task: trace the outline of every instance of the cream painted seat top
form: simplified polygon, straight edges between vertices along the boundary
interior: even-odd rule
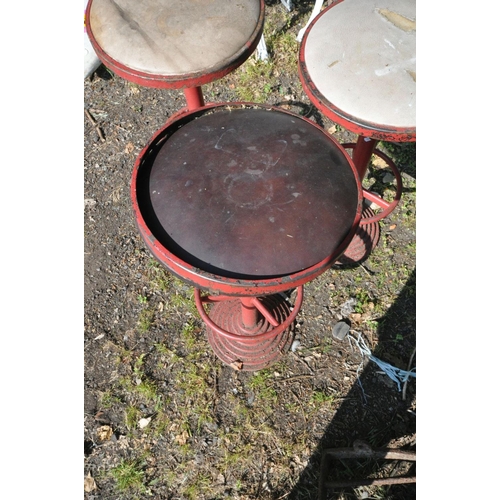
[[[246,46],[256,35],[263,21],[261,5],[261,0],[92,0],[88,22],[93,36],[103,52],[115,61],[129,69],[144,73],[169,76],[213,72],[238,58],[241,53],[247,50]]]
[[[416,0],[344,0],[326,10],[316,18],[304,40],[303,55],[308,76],[321,95],[320,100],[326,99],[344,115],[358,121],[410,129],[416,125]]]

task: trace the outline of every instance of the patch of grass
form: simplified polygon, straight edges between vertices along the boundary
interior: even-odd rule
[[[102,408],[107,409],[111,408],[116,404],[121,402],[120,398],[116,396],[112,390],[108,389],[101,395],[100,402]]]
[[[133,367],[133,371],[136,376],[139,377],[143,375],[143,371],[142,368],[144,364],[144,359],[146,355],[146,354],[142,353],[136,360]]]
[[[356,296],[356,304],[354,307],[356,312],[361,314],[368,310],[368,305],[371,301],[370,297],[366,290],[362,289],[361,289],[357,291]]]
[[[239,398],[235,396],[231,396],[231,398],[234,402],[234,414],[237,418],[237,422],[241,425],[245,425],[250,422],[250,410],[247,404],[246,404]]]
[[[235,89],[239,99],[243,101],[262,103],[266,102],[268,95],[274,86],[275,80],[273,76],[273,64],[263,61],[250,59],[240,67],[236,74],[238,81]]]
[[[239,442],[235,439],[232,444],[228,445],[228,443],[226,440],[226,446],[224,452],[224,456],[220,463],[222,470],[231,469],[237,466],[241,468],[243,463],[248,460],[252,458],[254,450],[250,443],[243,443],[233,444]]]
[[[158,394],[156,383],[154,382],[146,376],[143,370],[144,360],[146,354],[141,354],[136,360],[133,367],[133,371],[136,383],[135,390],[136,393],[140,394],[149,401],[157,401],[159,397]]]
[[[153,323],[154,315],[154,310],[149,308],[145,308],[140,312],[137,325],[138,329],[141,333],[145,333],[149,331]]]
[[[273,372],[269,369],[265,369],[254,373],[253,377],[249,381],[249,386],[255,394],[256,400],[258,400],[262,403],[269,406],[275,403],[277,399],[278,395],[276,391],[271,384],[270,380],[273,376]]]
[[[304,419],[307,420],[314,415],[321,411],[331,411],[333,407],[337,404],[337,393],[332,388],[328,387],[329,388],[316,388],[309,392],[300,407],[295,408],[296,413],[301,413]],[[300,445],[295,452],[300,454]]]
[[[281,31],[267,34],[266,41],[267,47],[274,65],[275,71],[282,73],[292,73],[297,71],[299,46],[292,32],[285,32]]]
[[[366,326],[373,331],[375,331],[377,330],[379,326],[379,322],[376,320],[366,320],[365,323]]]
[[[160,356],[170,358],[171,362],[171,363],[175,363],[181,360],[182,358],[176,353],[168,347],[165,345],[161,343],[157,343],[153,345]]]
[[[126,427],[130,430],[132,430],[136,428],[139,420],[141,417],[141,412],[136,406],[130,405],[126,408],[125,415],[125,423]]]
[[[147,494],[149,491],[145,484],[145,474],[144,469],[145,463],[138,460],[130,460],[122,459],[119,465],[110,470],[110,475],[115,479],[117,488],[121,492],[129,491],[138,493]]]
[[[157,409],[157,413],[153,420],[152,425],[153,430],[154,434],[158,436],[163,435],[166,433],[171,425],[171,420],[166,412],[161,409]]]
[[[326,336],[321,343],[317,348],[317,352],[318,352],[323,355],[327,355],[330,354],[333,348],[333,338],[329,336]]]
[[[119,379],[119,383],[121,388],[131,395],[148,403],[154,403],[156,408],[161,407],[162,401],[162,397],[158,393],[157,383],[146,375],[143,370],[143,367],[145,354],[141,354],[135,361],[132,367],[132,376],[125,376]]]
[[[160,355],[165,356],[169,356],[172,352],[167,346],[161,343],[155,343],[154,346],[156,350]]]
[[[151,259],[148,263],[148,273],[150,281],[152,287],[161,291],[165,291],[168,290],[172,282],[172,277],[163,266],[158,263],[155,259]]]
[[[181,333],[181,337],[187,349],[192,352],[196,350],[197,345],[199,341],[196,335],[196,333],[200,332],[200,328],[196,326],[193,320],[191,320],[184,324]]]
[[[186,285],[182,281],[178,280],[174,281],[171,292],[169,295],[169,300],[167,304],[178,310],[185,313],[188,313],[197,315],[197,311],[196,306],[194,300],[194,292],[192,288],[189,288],[189,292],[185,293]]]
[[[149,401],[158,401],[158,396],[156,383],[151,380],[147,378],[141,379],[141,383],[136,386],[136,391]]]
[[[191,397],[195,397],[207,390],[208,386],[206,379],[209,372],[209,367],[205,364],[186,363],[186,364],[182,370],[178,372],[176,380],[177,386],[185,392],[186,396]]]
[[[316,390],[312,393],[311,397],[311,401],[313,405],[314,406],[321,405],[327,403],[332,403],[335,399],[334,395],[333,395],[321,390]]]
[[[117,364],[124,363],[128,363],[133,359],[133,355],[132,351],[123,347],[124,348],[121,348],[119,353],[116,358],[116,362]]]
[[[174,383],[178,391],[182,394],[183,404],[179,409],[181,413],[181,417],[191,426],[199,432],[203,424],[213,422],[214,418],[213,413],[213,405],[212,400],[213,390],[209,382],[209,378],[213,369],[212,365],[201,357],[206,353],[201,349],[192,351],[183,362],[179,363],[175,376]]]
[[[295,74],[297,70],[299,45],[292,33],[282,29],[271,31],[267,23],[264,32],[269,59],[265,61],[250,58],[236,71],[232,77],[237,95],[239,100],[251,102],[262,103],[269,101],[270,95],[278,93],[282,96],[285,92],[280,83],[280,77],[284,74]]]
[[[154,259],[150,259],[147,266],[148,271],[149,285],[152,290],[161,292],[166,294],[165,300],[166,310],[167,313],[173,309],[177,309],[181,313],[186,313],[196,314],[197,312],[193,295],[193,288],[180,279],[171,274],[159,263]]]
[[[210,491],[212,487],[213,483],[212,479],[209,474],[204,473],[200,473],[195,476],[189,483],[188,485],[183,488],[182,492],[184,496],[190,500],[195,500],[199,499],[202,495]]]

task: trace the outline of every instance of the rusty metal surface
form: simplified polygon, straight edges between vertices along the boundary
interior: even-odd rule
[[[242,317],[242,307],[239,299],[216,302],[211,309],[210,316],[211,320],[225,330],[242,337],[238,340],[234,340],[221,335],[207,324],[207,337],[210,344],[215,353],[222,362],[238,370],[247,371],[253,371],[263,369],[273,364],[288,352],[294,338],[293,329],[291,325],[269,338],[261,340],[262,334],[273,330],[273,327],[262,315],[254,326],[250,328],[244,325]],[[284,296],[277,294],[261,299],[278,323],[284,323],[290,315],[290,305]]]
[[[161,228],[155,235],[163,245],[187,263],[214,274],[238,278],[273,277],[291,274],[314,265],[331,255],[342,242],[353,226],[358,206],[357,182],[348,161],[338,145],[311,124],[290,114],[267,109],[222,109],[215,113],[198,114],[198,118],[187,123],[170,135],[161,147],[151,167],[148,195],[154,214]]]
[[[341,257],[338,259],[337,264],[348,265],[358,264],[364,262],[369,256],[378,243],[380,238],[380,227],[378,222],[371,222],[371,223],[359,226],[357,231],[348,247]],[[362,217],[368,219],[374,216],[373,210],[368,207],[364,207]]]
[[[352,448],[331,448],[323,450],[322,454],[319,487],[319,500],[326,500],[328,491],[343,488],[353,488],[361,486],[376,485],[388,485],[416,483],[416,476],[411,474],[401,476],[380,478],[361,478],[346,480],[328,480],[329,473],[333,468],[332,461],[337,460],[359,459],[374,460],[379,459],[412,462],[416,462],[416,452],[411,450],[387,449],[372,449],[367,443],[360,441],[355,441]]]

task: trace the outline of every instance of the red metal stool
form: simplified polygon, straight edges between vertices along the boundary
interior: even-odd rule
[[[211,105],[172,118],[159,130],[140,154],[135,164],[131,184],[131,195],[136,222],[144,242],[158,261],[171,272],[195,287],[195,299],[198,310],[207,328],[208,339],[215,353],[224,363],[243,370],[258,370],[271,364],[287,352],[293,338],[293,322],[301,307],[304,285],[325,271],[342,255],[358,228],[362,209],[361,183],[351,159],[342,146],[313,122],[286,111],[268,106],[243,103],[224,103]],[[284,292],[298,289],[294,306],[290,305]]]
[[[365,208],[358,233],[344,255],[344,262],[356,262],[364,259],[378,242],[379,234],[378,221],[390,214],[398,204],[402,190],[402,181],[399,171],[392,160],[376,148],[378,141],[401,142],[416,142],[416,0],[337,0],[316,17],[306,31],[300,47],[299,60],[299,75],[305,91],[315,106],[327,117],[359,136],[355,144],[344,144],[344,148],[352,150],[352,158],[362,180],[366,175],[370,160],[373,154],[382,158],[393,172],[397,185],[393,201],[389,202],[372,192],[364,189],[364,198],[378,205],[383,210],[376,215],[370,208]]]
[[[264,0],[213,1],[185,0],[89,0],[86,13],[87,32],[90,40],[100,60],[115,73],[127,80],[148,87],[172,89],[183,89],[189,111],[205,105],[200,86],[221,78],[241,65],[252,53],[259,43],[264,25]]]

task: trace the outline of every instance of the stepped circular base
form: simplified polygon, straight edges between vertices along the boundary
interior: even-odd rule
[[[366,260],[378,243],[380,236],[380,228],[378,222],[373,222],[365,225],[360,225],[353,239],[345,252],[338,260],[336,264],[346,265],[360,263]],[[366,219],[374,216],[373,210],[368,207],[364,207],[362,214],[362,219]]]
[[[256,371],[270,366],[287,353],[291,346],[293,339],[293,334],[291,326],[271,339],[252,341],[253,336],[272,330],[273,326],[261,316],[255,327],[248,328],[242,323],[241,304],[239,299],[218,302],[212,305],[210,312],[210,319],[218,326],[228,332],[242,336],[242,341],[231,340],[219,334],[207,325],[206,327],[208,340],[217,357],[224,363],[238,370],[249,371]],[[260,299],[276,320],[281,324],[291,313],[290,305],[285,297],[280,295],[271,295]]]

